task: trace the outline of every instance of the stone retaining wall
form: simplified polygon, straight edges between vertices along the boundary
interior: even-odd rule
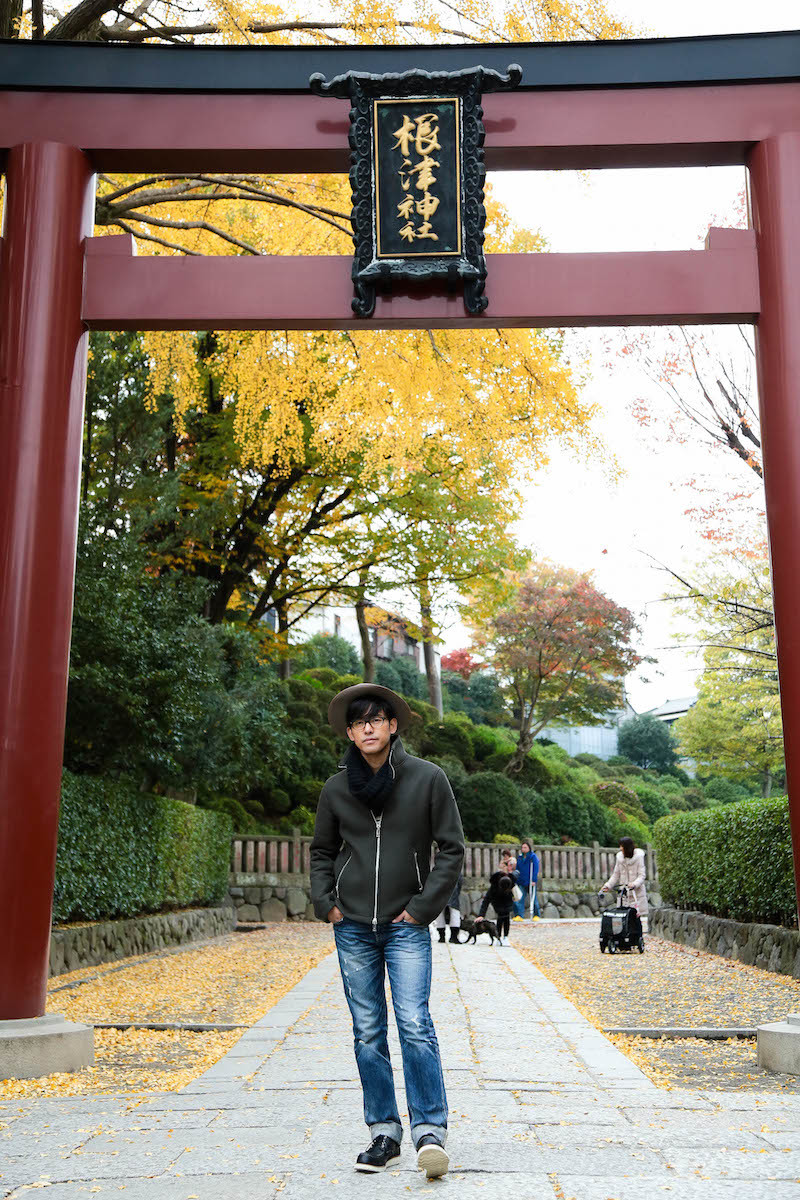
[[[293,874],[273,874],[253,875],[241,873],[232,877],[228,900],[234,907],[236,919],[241,922],[271,922],[287,920],[317,920],[310,899],[310,881],[308,876]]]
[[[200,908],[171,913],[145,915],[133,918],[94,923],[90,925],[54,928],[51,933],[49,964],[51,977],[112,961],[231,932],[236,922],[235,913],[229,903],[215,908]]]
[[[650,932],[667,940],[701,949],[763,969],[800,979],[800,931],[777,926],[752,923],[741,923],[704,914],[667,907],[651,915],[649,923]]]
[[[229,902],[234,905],[237,921],[250,922],[316,919],[310,900],[310,882],[308,877],[296,874],[281,874],[251,875],[240,873],[235,876],[229,890]],[[603,907],[608,907],[612,902],[610,896],[600,901],[596,891],[550,891],[542,889],[539,896],[542,917],[552,919],[596,916]],[[488,880],[466,879],[461,893],[464,914],[477,915],[482,900],[488,888]],[[656,894],[649,896],[651,908],[661,904],[661,898]]]

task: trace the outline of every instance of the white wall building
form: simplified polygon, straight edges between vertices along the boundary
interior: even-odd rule
[[[378,660],[389,661],[402,657],[411,659],[419,670],[424,672],[424,664],[422,642],[413,634],[418,632],[413,623],[400,614],[376,604],[369,604],[365,613],[370,632],[373,653]],[[314,608],[295,628],[301,639],[306,640],[319,633],[345,638],[361,656],[361,641],[354,606],[321,605]],[[441,675],[441,653],[435,649],[435,659],[437,674]]]
[[[604,724],[593,726],[549,726],[544,728],[539,736],[547,738],[559,745],[572,757],[582,753],[589,753],[606,760],[618,754],[618,731],[621,724],[637,714],[626,699],[621,709],[608,714]]]

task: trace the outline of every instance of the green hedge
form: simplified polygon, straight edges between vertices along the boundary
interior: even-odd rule
[[[199,809],[183,802],[137,791],[132,785],[102,777],[78,776],[65,772],[62,786],[53,921],[129,916],[205,902],[219,902],[224,896],[228,881],[232,821],[226,814]]]
[[[655,825],[654,838],[658,861],[661,891],[666,899],[684,909],[692,909],[736,920],[794,925],[796,917],[796,903],[788,804],[786,797],[767,800],[750,800],[690,813],[681,813],[661,818]]]

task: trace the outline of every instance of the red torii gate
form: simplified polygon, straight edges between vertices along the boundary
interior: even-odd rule
[[[103,47],[84,44],[0,43],[0,138],[7,189],[0,279],[0,1022],[35,1019],[44,1012],[59,801],[81,454],[88,329],[270,329],[553,326],[742,322],[756,323],[766,489],[796,878],[800,879],[800,623],[800,216],[800,34],[789,34],[666,41],[482,47],[308,49]],[[488,311],[478,317],[465,316],[462,299],[433,291],[379,297],[373,319],[352,318],[350,258],[136,258],[128,236],[92,238],[93,171],[345,172],[348,168],[348,104],[305,93],[311,71],[451,69],[477,65],[505,67],[511,56],[525,68],[521,91],[484,97],[487,169],[747,164],[750,176],[754,230],[713,230],[705,252],[488,255]]]

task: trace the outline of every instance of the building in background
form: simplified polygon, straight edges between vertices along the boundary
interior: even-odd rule
[[[388,662],[398,658],[410,659],[420,671],[424,672],[421,632],[415,624],[401,614],[376,604],[369,604],[365,609],[365,619],[370,632],[372,650],[376,659]],[[296,633],[302,641],[320,633],[341,637],[351,643],[360,656],[363,650],[354,606],[321,605],[314,608],[296,627]],[[441,653],[435,649],[436,674],[441,675]]]
[[[648,715],[654,716],[671,727],[679,719],[687,714],[689,710],[697,702],[697,694],[687,697],[665,701],[662,705],[649,711]]]
[[[591,726],[560,726],[556,725],[545,727],[538,736],[545,737],[563,748],[571,758],[582,753],[590,753],[606,761],[618,754],[618,735],[619,727],[624,721],[638,715],[625,697],[622,707],[609,713],[602,724]]]

